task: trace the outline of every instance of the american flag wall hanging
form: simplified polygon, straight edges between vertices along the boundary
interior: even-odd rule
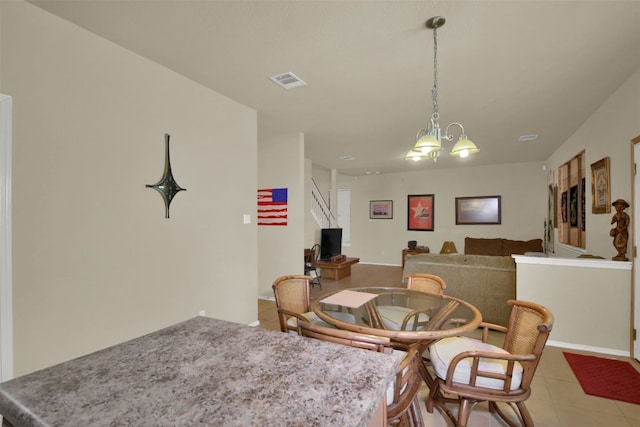
[[[287,188],[277,188],[275,189],[258,189],[257,194],[257,203],[258,207],[257,214],[257,224],[260,226],[287,226]]]

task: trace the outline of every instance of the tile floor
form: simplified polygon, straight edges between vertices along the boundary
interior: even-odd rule
[[[592,396],[585,394],[566,361],[562,353],[564,349],[556,347],[546,346],[532,385],[532,395],[526,403],[537,427],[640,427],[640,405],[631,404]],[[384,285],[399,286],[401,274],[400,267],[389,267],[356,265],[351,277],[337,282],[323,281],[323,289],[312,289],[312,297],[335,289],[358,286],[362,277],[368,277],[367,283],[372,286],[380,286]],[[279,330],[274,301],[258,299],[260,326],[267,329]],[[479,404],[474,410],[470,419],[469,426],[487,427],[504,426],[502,422],[488,411],[486,404]],[[437,427],[451,425],[436,408],[433,414],[428,414],[423,406],[424,425]],[[419,396],[426,398],[428,391],[427,387],[423,385]],[[639,364],[634,362],[636,369],[640,370]],[[578,353],[589,354],[591,353],[569,350]]]

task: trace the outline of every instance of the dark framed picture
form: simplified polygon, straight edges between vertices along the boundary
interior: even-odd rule
[[[393,219],[393,200],[372,200],[370,202],[369,219]]]
[[[570,188],[569,213],[569,219],[571,227],[578,227],[578,186],[576,185]]]
[[[590,165],[591,166],[592,178],[591,184],[592,198],[592,214],[611,213],[610,187],[610,180],[609,157],[606,157]]]
[[[434,194],[430,194],[426,195],[408,195],[408,230],[427,231],[434,231]]]
[[[558,188],[557,184],[554,184],[553,189],[553,198],[554,202],[553,215],[554,223],[553,221],[553,226],[554,228],[558,228],[558,221],[559,223],[558,217],[559,219],[558,212]]]
[[[583,231],[585,231],[586,217],[586,199],[585,195],[586,189],[585,191],[586,185],[586,179],[584,176],[581,180],[580,191],[580,207],[581,219],[580,224],[582,232]]]
[[[478,197],[455,197],[455,203],[456,225],[473,224],[501,224],[501,196],[482,196]]]

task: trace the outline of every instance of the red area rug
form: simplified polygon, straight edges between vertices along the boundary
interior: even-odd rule
[[[640,405],[640,374],[629,362],[612,359],[562,352],[586,394],[632,403]]]

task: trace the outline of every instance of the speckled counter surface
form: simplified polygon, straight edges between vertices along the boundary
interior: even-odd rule
[[[380,402],[397,366],[397,361],[391,356],[205,317],[197,317],[130,341],[51,367],[0,384],[0,411],[15,427],[26,426],[187,426],[192,425],[227,426],[365,426]]]

